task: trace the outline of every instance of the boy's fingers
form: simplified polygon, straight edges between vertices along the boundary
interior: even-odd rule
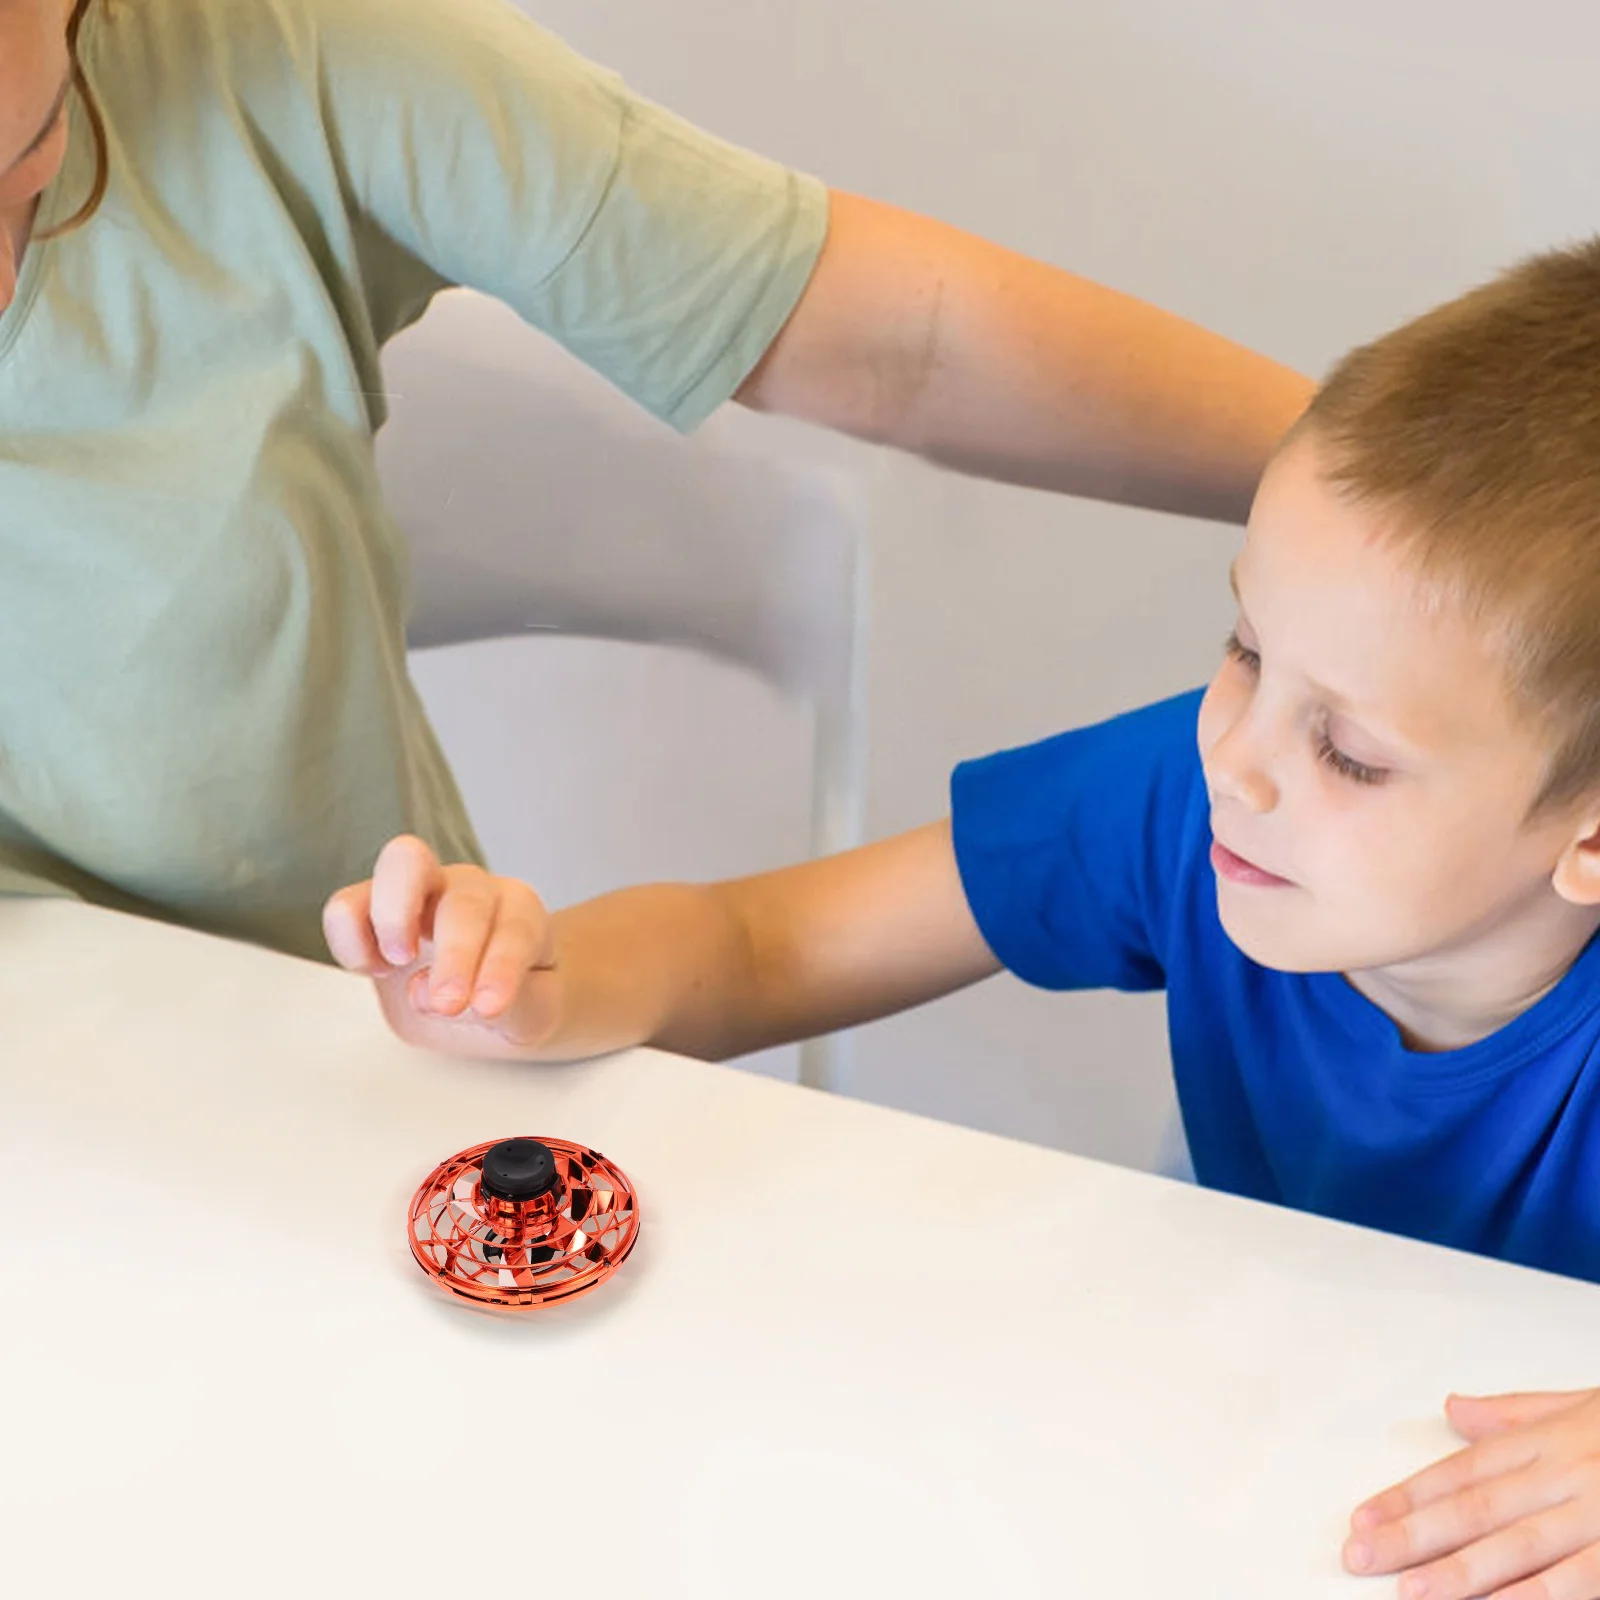
[[[1475,1440],[1533,1424],[1572,1408],[1591,1395],[1593,1391],[1512,1393],[1493,1396],[1473,1396],[1451,1395],[1447,1403],[1447,1414],[1454,1430],[1467,1440]]]
[[[430,1012],[429,992],[430,988],[430,973],[428,969],[422,968],[412,973],[404,979],[402,991],[406,1003],[410,1008],[421,1016],[428,1016]]]
[[[1526,1469],[1467,1486],[1451,1494],[1424,1504],[1404,1517],[1352,1534],[1345,1546],[1346,1563],[1353,1571],[1387,1573],[1421,1564],[1457,1552],[1508,1527],[1523,1522],[1571,1499],[1572,1487],[1568,1476],[1536,1463]]]
[[[323,910],[323,931],[329,950],[337,963],[348,970],[370,974],[385,970],[387,965],[378,946],[370,921],[370,881],[343,889],[330,897]]]
[[[473,1011],[487,1020],[499,1021],[532,971],[553,963],[553,943],[549,918],[543,906],[531,889],[515,880],[502,880],[492,934],[479,964],[471,1000]]]
[[[433,915],[433,951],[427,996],[429,1009],[444,1015],[458,1015],[471,1001],[482,957],[491,940],[496,924],[496,884],[489,876],[477,868],[449,868],[444,872],[445,888]]]
[[[549,1038],[558,1020],[562,978],[553,968],[535,968],[525,973],[506,1009],[490,1020],[495,1031],[512,1045],[524,1049],[540,1045]]]
[[[423,970],[377,978],[376,987],[386,1016],[397,1034],[416,1045],[448,1054],[464,1053],[483,1058],[511,1060],[526,1059],[531,1045],[536,1045],[548,1034],[548,1022],[541,1027],[538,1019],[554,1017],[556,1009],[553,993],[529,993],[532,987],[556,984],[555,973],[534,972],[518,992],[516,1005],[525,1034],[516,1033],[503,1017],[491,1022],[469,1012],[455,1017],[435,1015],[428,1010],[428,972]]]
[[[409,835],[391,840],[381,852],[374,868],[371,891],[370,920],[381,953],[390,966],[404,967],[417,958],[421,939],[428,936],[434,902],[445,886],[445,874],[433,851],[421,840]]]
[[[380,855],[371,882],[338,893],[325,908],[325,929],[337,960],[373,973],[391,1025],[413,1042],[444,1049],[470,1038],[474,1052],[512,1056],[547,1037],[559,1006],[559,981],[554,971],[554,932],[549,916],[534,890],[518,880],[496,878],[474,865],[443,867],[423,841],[404,836],[391,842]]]
[[[1427,1505],[1475,1485],[1527,1469],[1539,1458],[1539,1443],[1529,1434],[1509,1433],[1466,1447],[1422,1470],[1364,1503],[1352,1515],[1352,1527],[1361,1534],[1383,1523],[1400,1519]]]

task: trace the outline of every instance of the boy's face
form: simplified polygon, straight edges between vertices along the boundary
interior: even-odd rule
[[[1551,876],[1583,827],[1582,807],[1527,821],[1548,757],[1543,733],[1516,707],[1492,645],[1452,605],[1433,605],[1395,553],[1375,538],[1375,514],[1349,504],[1318,477],[1316,438],[1303,434],[1276,459],[1263,481],[1233,574],[1240,603],[1235,635],[1201,706],[1198,737],[1210,797],[1219,908],[1226,933],[1254,961],[1283,971],[1377,970],[1484,945],[1572,909],[1560,899]]]

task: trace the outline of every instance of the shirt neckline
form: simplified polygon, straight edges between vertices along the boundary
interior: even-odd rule
[[[1398,1026],[1378,1005],[1356,990],[1341,973],[1307,974],[1322,1003],[1335,1012],[1358,1043],[1380,1053],[1394,1067],[1396,1088],[1409,1086],[1437,1093],[1478,1086],[1511,1072],[1542,1055],[1600,1009],[1600,933],[1596,931],[1555,986],[1518,1016],[1481,1040],[1453,1050],[1430,1052],[1413,1050],[1404,1043]]]
[[[93,131],[84,110],[82,93],[76,86],[67,99],[68,148],[60,170],[41,193],[30,236],[20,264],[13,301],[0,314],[0,364],[8,359],[31,313],[58,241],[39,237],[64,220],[64,205],[82,167],[85,148],[93,156]],[[89,36],[98,7],[91,4],[80,28],[78,47],[79,64],[87,81],[87,67],[83,67]]]

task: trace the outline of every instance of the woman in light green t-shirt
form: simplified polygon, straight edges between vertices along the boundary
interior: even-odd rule
[[[386,839],[417,833],[449,860],[478,857],[469,821],[406,674],[400,540],[379,496],[372,437],[383,421],[379,351],[444,286],[465,283],[502,298],[660,417],[688,430],[725,400],[790,413],[995,478],[1210,515],[1241,517],[1269,448],[1309,395],[1304,379],[1160,312],[927,220],[840,193],[698,132],[579,58],[502,0],[0,0],[0,893],[64,893],[322,957],[319,911],[331,891],[365,876]]]

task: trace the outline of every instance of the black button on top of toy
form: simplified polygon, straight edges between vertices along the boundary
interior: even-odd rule
[[[500,1199],[518,1203],[531,1201],[551,1189],[558,1179],[554,1154],[545,1144],[530,1138],[512,1138],[493,1145],[482,1157],[481,1181],[484,1191]]]

